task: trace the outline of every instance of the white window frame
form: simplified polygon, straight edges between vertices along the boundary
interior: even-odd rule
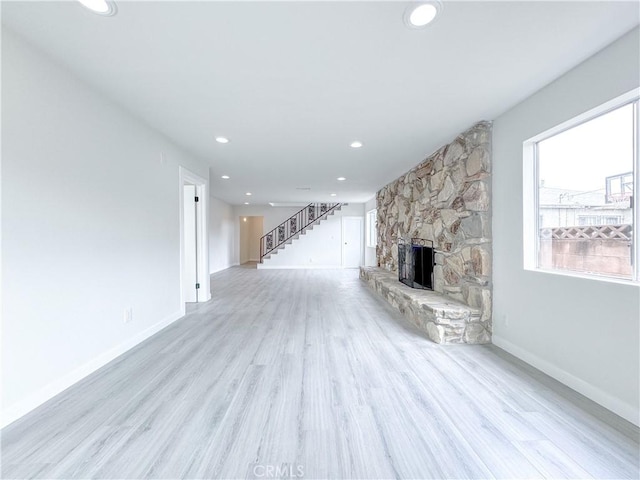
[[[578,277],[625,284],[640,284],[640,203],[638,194],[640,189],[640,87],[573,118],[541,133],[523,142],[523,257],[525,270],[536,271],[560,275]],[[634,104],[634,167],[633,171],[634,179],[632,247],[633,266],[631,279],[623,279],[603,274],[576,272],[565,270],[539,268],[538,263],[538,256],[540,245],[539,232],[540,228],[538,188],[539,184],[538,154],[537,147],[539,142],[573,128],[628,104]]]
[[[366,215],[366,246],[370,248],[375,248],[377,245],[377,209],[373,209],[368,211]]]

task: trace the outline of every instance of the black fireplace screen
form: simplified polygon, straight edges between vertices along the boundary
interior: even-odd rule
[[[416,238],[412,238],[410,243],[400,240],[398,244],[398,264],[399,280],[403,283],[413,288],[417,288],[433,290],[434,250],[432,241]]]

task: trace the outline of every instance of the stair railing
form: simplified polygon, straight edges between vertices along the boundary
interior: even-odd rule
[[[260,262],[262,263],[265,256],[277,249],[283,244],[296,235],[305,231],[308,227],[329,214],[342,205],[341,203],[310,203],[269,232],[260,238]]]

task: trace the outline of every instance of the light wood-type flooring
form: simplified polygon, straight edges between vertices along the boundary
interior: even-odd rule
[[[212,275],[213,301],[193,307],[188,315],[2,431],[2,478],[359,478],[363,479],[404,478],[639,478],[638,428],[493,346],[440,346],[431,342],[361,283],[356,270],[262,270],[234,268]]]

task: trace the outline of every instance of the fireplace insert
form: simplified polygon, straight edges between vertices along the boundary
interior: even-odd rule
[[[401,239],[398,244],[398,266],[399,280],[403,283],[413,288],[433,290],[434,253],[433,242],[425,239],[413,238],[408,242]]]

